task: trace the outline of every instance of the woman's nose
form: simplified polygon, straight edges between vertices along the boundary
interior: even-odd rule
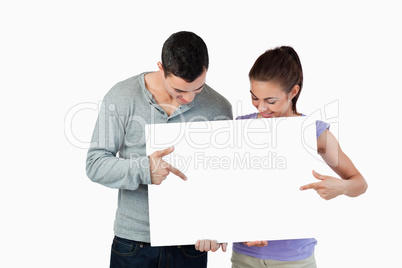
[[[263,102],[260,102],[258,106],[258,110],[261,112],[265,112],[267,109],[267,108]]]

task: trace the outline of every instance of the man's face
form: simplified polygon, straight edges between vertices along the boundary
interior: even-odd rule
[[[206,77],[206,69],[197,79],[189,83],[179,77],[173,75],[169,75],[166,79],[165,76],[163,82],[166,89],[170,95],[177,103],[181,105],[185,105],[191,103],[194,99],[196,94],[200,93],[205,85]]]

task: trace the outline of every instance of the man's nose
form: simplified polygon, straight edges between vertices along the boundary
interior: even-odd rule
[[[182,97],[186,100],[186,101],[191,102],[194,100],[196,94],[193,92],[188,92],[188,94],[187,92],[185,96]]]

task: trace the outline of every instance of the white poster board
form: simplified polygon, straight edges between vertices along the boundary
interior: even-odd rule
[[[316,151],[316,134],[315,121],[306,117],[236,120],[146,125],[147,155],[155,151],[175,146],[174,152],[163,159],[186,174],[189,179],[185,182],[171,173],[162,184],[149,186],[149,203],[151,238],[151,246],[195,244],[198,239],[212,239],[221,242],[236,242],[260,240],[294,239],[315,237],[320,221],[318,210],[320,199],[315,191],[300,191],[299,187],[314,181],[312,171],[319,157]]]

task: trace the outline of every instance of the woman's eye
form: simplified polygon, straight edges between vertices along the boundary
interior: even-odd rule
[[[258,98],[256,98],[252,97],[252,100],[258,100]]]
[[[273,101],[275,102],[268,102],[268,104],[275,104],[277,102]]]

